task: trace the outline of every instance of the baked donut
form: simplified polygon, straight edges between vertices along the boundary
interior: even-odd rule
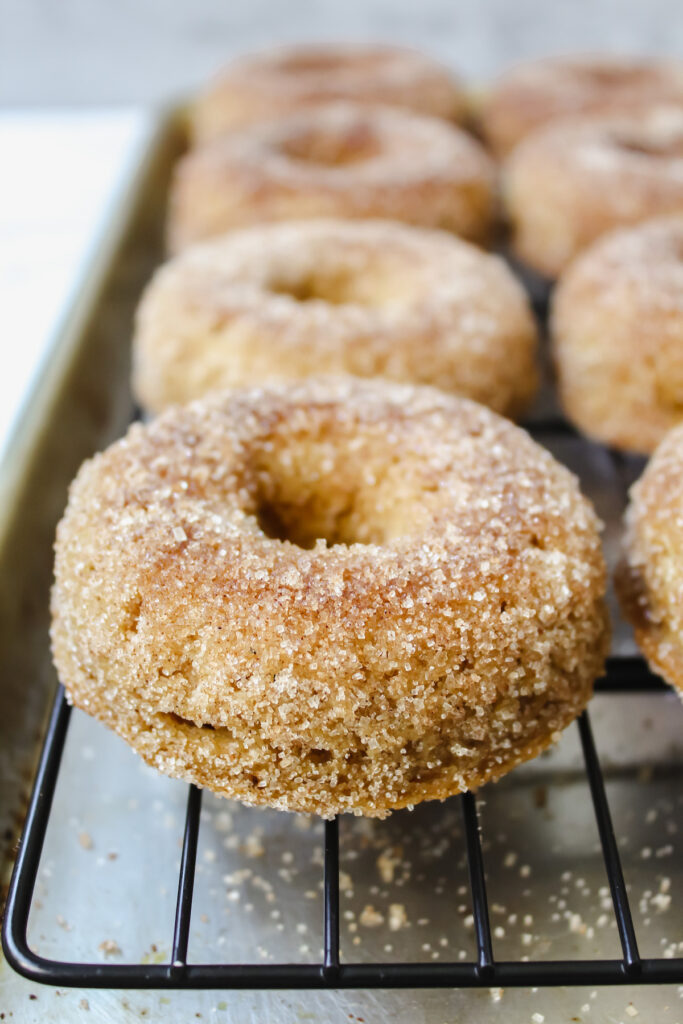
[[[683,419],[683,216],[651,220],[638,226],[609,233],[578,257],[562,276],[554,294],[551,330],[560,397],[567,414],[584,432],[615,447],[642,453],[651,453],[668,430]]]
[[[440,227],[473,240],[484,241],[491,231],[495,205],[495,166],[473,137],[446,122],[397,109],[337,103],[307,109],[272,122],[254,125],[187,154],[178,164],[171,190],[169,234],[170,249],[176,251],[194,241],[238,227],[266,221],[327,217],[395,219],[428,227]]]
[[[683,63],[674,60],[603,56],[556,56],[524,63],[507,70],[483,96],[478,113],[478,120],[481,133],[497,156],[505,156],[527,135],[550,122],[563,118],[585,114],[611,114],[635,111],[654,104],[671,103],[683,106]]]
[[[169,404],[186,402],[217,388],[247,386],[320,374],[347,373],[434,385],[470,397],[512,417],[523,410],[536,388],[536,326],[523,290],[502,260],[450,235],[386,221],[310,220],[243,229],[191,248],[159,270],[148,288],[139,309],[134,340],[134,389],[142,406],[156,413]]]
[[[567,121],[540,130],[527,138],[512,152],[504,171],[504,199],[513,234],[513,248],[524,262],[549,277],[556,277],[576,254],[609,229],[633,224],[658,215],[683,213],[683,107],[657,107],[638,114]]]
[[[652,669],[683,693],[683,424],[668,433],[657,449],[641,477],[632,487],[625,519],[625,557],[617,572],[616,583],[624,614],[633,625],[637,641]]]
[[[220,392],[184,407],[173,407],[82,466],[57,533],[52,638],[55,662],[71,701],[114,729],[156,768],[247,803],[330,816],[346,811],[377,817],[426,799],[443,798],[497,777],[547,747],[586,704],[606,653],[605,572],[594,513],[571,474],[522,430],[484,407],[433,389],[338,377],[250,391]]]
[[[456,76],[433,59],[412,50],[387,46],[335,45],[317,45],[274,49],[234,60],[198,97],[192,111],[192,134],[196,142],[204,143],[228,132],[260,121],[277,119],[303,107],[337,100],[390,105],[445,119],[462,120],[467,110],[464,88]]]

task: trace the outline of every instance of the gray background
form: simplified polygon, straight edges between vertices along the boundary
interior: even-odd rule
[[[192,89],[234,52],[278,42],[331,39],[396,41],[427,49],[476,79],[486,77],[514,60],[549,52],[597,50],[681,54],[683,50],[683,16],[678,0],[615,0],[564,2],[557,0],[323,0],[251,0],[245,3],[228,0],[0,0],[0,103],[4,106],[51,106],[113,104],[133,102],[157,103]]]

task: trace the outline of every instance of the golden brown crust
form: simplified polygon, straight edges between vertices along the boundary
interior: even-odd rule
[[[605,573],[594,513],[570,473],[514,425],[476,404],[429,389],[338,377],[284,387],[223,394],[169,411],[147,426],[134,425],[126,437],[80,468],[57,536],[52,636],[55,663],[72,701],[120,733],[145,759],[161,770],[243,801],[330,816],[342,811],[378,816],[425,799],[442,798],[496,777],[545,748],[584,706],[603,664],[607,639],[604,601]]]
[[[535,325],[523,290],[502,261],[453,236],[390,222],[311,220],[244,229],[186,251],[157,272],[140,305],[134,341],[134,387],[140,403],[151,412],[200,397],[210,390],[337,373],[429,384],[470,397],[512,417],[523,411],[537,385]]]
[[[196,142],[203,144],[229,132],[260,121],[276,120],[304,107],[339,100],[395,106],[426,115],[457,121],[463,120],[467,107],[463,86],[454,74],[434,60],[413,50],[384,46],[327,45],[280,48],[240,58],[228,66],[197,99],[192,114],[192,133]]]
[[[617,575],[617,588],[624,613],[633,625],[637,641],[652,668],[683,694],[683,425],[679,425],[667,435],[657,449],[639,481],[632,487],[630,500],[625,519],[625,559]]]
[[[169,218],[169,247],[176,252],[192,242],[236,228],[269,221],[324,217],[392,219],[429,227],[440,227],[473,240],[487,240],[495,215],[495,168],[484,150],[470,135],[445,122],[393,108],[337,103],[307,109],[276,121],[251,126],[190,153],[179,162],[171,191]]]
[[[481,132],[495,153],[501,157],[508,155],[521,140],[539,128],[562,118],[584,115],[608,115],[639,110],[654,104],[675,103],[683,106],[683,62],[670,60],[588,55],[569,57],[552,57],[523,63],[508,70],[496,81],[482,99],[478,118]]]
[[[505,208],[511,224],[513,248],[521,260],[548,277],[556,277],[580,251],[609,229],[631,225],[656,216],[683,213],[683,107],[657,107],[639,114],[570,120],[542,129],[527,138],[513,151],[504,168],[503,187]]]
[[[577,259],[562,276],[554,294],[551,329],[560,396],[565,409],[574,422],[588,434],[617,448],[646,453],[652,452],[668,430],[683,419],[683,216],[648,221],[634,228],[617,230],[602,238]]]

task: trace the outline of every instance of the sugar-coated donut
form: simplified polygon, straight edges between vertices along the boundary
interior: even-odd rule
[[[280,48],[242,57],[232,62],[198,97],[192,112],[192,133],[195,141],[202,143],[254,122],[275,119],[312,104],[341,100],[397,106],[432,116],[461,121],[468,110],[464,89],[456,76],[433,59],[412,50],[387,46],[335,45],[326,45]]]
[[[185,407],[174,407],[148,425],[134,425],[126,437],[80,468],[57,536],[52,635],[55,664],[73,702],[114,729],[157,769],[246,802],[330,816],[345,810],[376,817],[425,799],[442,798],[497,777],[547,747],[587,703],[606,648],[605,572],[594,512],[571,474],[522,430],[478,404],[433,389],[338,377],[252,391],[219,393]]]
[[[363,218],[382,217],[430,227],[440,227],[473,240],[487,240],[495,214],[495,167],[486,152],[469,134],[446,122],[393,108],[336,103],[303,110],[276,121],[254,125],[191,152],[179,162],[172,187],[169,217],[169,246],[174,251],[200,239],[259,222],[320,217]]]
[[[678,689],[683,697],[683,425],[679,425],[666,435],[648,464],[642,476],[631,489],[630,503],[626,513],[625,558],[617,573],[617,588],[624,613],[633,625],[637,641],[653,670]]]
[[[669,429],[683,420],[683,215],[646,222],[633,228],[619,229],[606,235],[575,260],[561,278],[554,295],[551,333],[561,401],[570,417],[584,432],[617,448],[645,453],[651,453]]]
[[[147,290],[138,312],[134,346],[134,387],[142,407],[157,412],[169,404],[189,401],[219,387],[237,387],[322,374],[349,373],[433,385],[474,399],[512,417],[522,411],[535,390],[537,375],[535,363],[536,329],[524,291],[502,261],[453,236],[388,221],[345,221],[321,219],[268,225],[240,230],[191,248],[159,270]]]
[[[556,56],[519,64],[503,73],[483,97],[478,118],[482,134],[498,156],[505,156],[527,135],[550,122],[583,114],[615,114],[641,109],[646,105],[669,103],[683,104],[683,63],[679,61],[608,55],[580,56]]]
[[[658,107],[636,114],[565,121],[541,130],[528,137],[513,151],[505,167],[503,185],[505,203],[513,234],[513,247],[522,261],[551,278],[559,274],[576,254],[609,229],[632,224],[660,215],[683,213],[683,107]]]

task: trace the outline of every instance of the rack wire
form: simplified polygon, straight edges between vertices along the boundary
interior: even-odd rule
[[[496,960],[489,915],[485,867],[475,793],[460,795],[467,854],[477,958],[462,962],[345,962],[340,955],[339,864],[339,818],[325,823],[323,882],[323,957],[319,963],[243,964],[205,964],[192,962],[188,956],[202,792],[189,785],[170,960],[161,964],[117,964],[69,962],[47,959],[30,949],[27,937],[29,916],[71,712],[63,688],[59,687],[53,706],[9,891],[2,934],[3,946],[8,962],[21,974],[35,982],[67,987],[162,989],[278,989],[508,987],[683,983],[683,958],[645,958],[640,953],[598,755],[587,711],[578,720],[584,766],[591,795],[622,953],[619,959],[517,961]],[[605,677],[596,686],[600,692],[664,690],[664,685],[639,657],[609,658]]]

